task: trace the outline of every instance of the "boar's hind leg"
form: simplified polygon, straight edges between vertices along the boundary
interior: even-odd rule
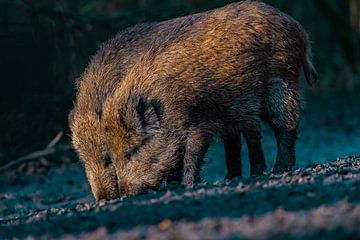
[[[256,176],[263,175],[266,168],[265,160],[264,155],[262,148],[261,141],[261,130],[260,123],[256,126],[252,126],[254,127],[246,129],[242,132],[246,140],[248,148],[250,164],[250,170],[251,176]]]
[[[269,81],[265,101],[265,109],[269,123],[275,133],[278,147],[276,161],[273,168],[273,173],[279,174],[291,170],[295,163],[295,142],[297,138],[297,131],[299,107],[299,102],[297,90],[296,81],[285,81],[279,78],[274,78]]]
[[[189,131],[187,138],[184,160],[183,165],[184,170],[183,173],[184,174],[183,181],[185,186],[189,188],[193,187],[200,182],[200,171],[203,160],[210,143],[211,137],[201,131],[201,129],[196,129]]]
[[[278,147],[277,156],[275,164],[273,168],[273,172],[276,174],[280,174],[286,171],[290,171],[295,164],[295,142],[297,138],[297,130],[289,130],[291,131],[284,129],[274,128],[275,133]]]
[[[225,155],[227,171],[227,176],[226,174],[225,180],[230,180],[236,177],[240,177],[242,176],[241,155],[241,139],[240,135],[236,134],[226,134],[223,138],[225,151]]]

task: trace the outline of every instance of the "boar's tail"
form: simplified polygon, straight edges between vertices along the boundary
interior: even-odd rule
[[[310,59],[311,54],[309,49],[308,49],[305,60],[303,64],[303,67],[304,75],[308,84],[311,86],[314,86],[318,81],[318,74]]]

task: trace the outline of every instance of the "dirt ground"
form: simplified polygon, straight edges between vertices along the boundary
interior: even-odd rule
[[[23,238],[96,239],[273,239],[278,238],[305,239],[360,239],[360,97],[354,93],[346,96],[309,97],[307,106],[302,115],[299,138],[297,145],[297,165],[294,171],[281,175],[268,174],[264,177],[248,178],[249,166],[245,146],[242,154],[245,177],[225,183],[223,179],[226,174],[223,148],[220,141],[215,140],[207,155],[202,173],[203,182],[193,190],[180,189],[172,190],[163,189],[144,195],[95,204],[92,196],[81,164],[74,153],[70,151],[35,160],[11,169],[0,175],[0,239]],[[269,129],[264,126],[263,144],[269,172],[275,158],[276,146],[273,135]]]

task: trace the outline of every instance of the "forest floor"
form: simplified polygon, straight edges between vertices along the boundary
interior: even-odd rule
[[[0,239],[34,237],[32,238],[87,239],[256,239],[270,239],[282,237],[297,239],[307,238],[318,239],[360,239],[360,97],[356,94],[345,96],[309,97],[306,109],[302,115],[299,138],[297,144],[297,164],[294,171],[281,175],[268,174],[258,178],[248,178],[249,167],[246,148],[242,151],[244,178],[225,183],[223,179],[226,173],[223,148],[221,142],[215,141],[208,152],[202,173],[203,182],[194,189],[163,190],[145,195],[125,198],[96,204],[92,196],[81,164],[74,153],[70,151],[37,159],[8,170],[0,175]],[[266,157],[269,173],[276,153],[276,145],[272,132],[264,126],[263,146]]]

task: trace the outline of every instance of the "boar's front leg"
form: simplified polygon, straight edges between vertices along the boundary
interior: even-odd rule
[[[241,155],[241,138],[239,134],[234,134],[228,133],[230,134],[226,134],[223,138],[225,151],[225,157],[227,170],[227,174],[225,178],[225,180],[230,180],[236,177],[240,177],[242,176]]]
[[[211,140],[211,136],[205,133],[200,129],[193,129],[189,131],[187,138],[185,152],[183,165],[184,169],[183,174],[184,174],[183,181],[185,187],[190,188],[194,187],[198,183],[200,182],[200,171],[202,163]]]
[[[174,189],[181,185],[183,170],[183,164],[181,161],[181,164],[177,164],[179,165],[175,167],[172,172],[167,175],[166,180],[167,187],[171,189]]]

